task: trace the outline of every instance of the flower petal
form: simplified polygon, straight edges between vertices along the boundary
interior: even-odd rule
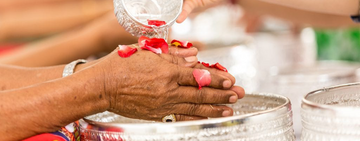
[[[132,48],[128,46],[124,45],[119,45],[119,48],[118,53],[120,57],[125,58],[129,57],[137,51],[137,48]]]
[[[146,20],[148,21],[148,25],[152,25],[159,26],[166,25],[166,22],[165,21],[155,20]]]
[[[193,75],[195,79],[198,84],[199,88],[199,90],[204,86],[209,86],[211,82],[211,76],[209,71],[208,70],[200,69],[194,69],[193,74]]]
[[[189,48],[193,46],[193,44],[188,41],[182,41],[176,40],[172,40],[171,43],[172,46],[180,47],[185,48]]]
[[[139,47],[143,47],[145,45],[145,41],[151,39],[145,36],[141,36],[138,40],[138,43]]]
[[[218,63],[214,64],[209,66],[212,68],[215,68],[223,71],[228,72],[228,71],[225,67]]]
[[[161,54],[162,52],[161,48],[155,48],[151,46],[147,45],[144,46],[140,48],[144,50],[148,50],[152,52],[157,54]]]
[[[210,66],[210,64],[209,63],[201,62],[202,65],[209,68]]]
[[[160,38],[149,38],[151,39],[141,38],[143,39],[139,39],[139,44],[142,49],[146,49],[154,52],[159,54],[164,53],[168,53],[168,45],[164,39]],[[160,51],[157,50],[160,49]],[[153,48],[155,49],[152,49]]]

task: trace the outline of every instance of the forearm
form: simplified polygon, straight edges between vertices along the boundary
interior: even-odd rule
[[[324,13],[339,15],[347,15],[345,16],[353,15],[357,15],[359,10],[358,11],[359,5],[359,0],[261,0],[263,1],[281,5],[309,11],[319,12]]]
[[[103,90],[103,79],[87,69],[67,77],[28,87],[9,91],[4,91],[0,92],[1,105],[0,106],[0,132],[1,140],[20,140],[40,133],[53,132],[68,124],[85,116],[104,111],[109,107]]]
[[[52,3],[62,2],[67,1],[74,1],[72,0],[0,0],[0,11],[12,9],[14,8],[27,6],[38,5]]]
[[[20,38],[36,37],[41,36],[49,35],[61,32],[61,31],[68,30],[76,26],[89,22],[94,19],[112,10],[112,3],[109,1],[88,0],[84,1],[74,1],[58,3],[58,4],[34,6],[7,12],[0,12],[0,16],[1,20],[0,25],[0,30],[4,37],[0,37],[0,41],[5,40]]]
[[[4,74],[0,76],[0,91],[4,91],[7,90],[20,88],[25,87],[44,82],[57,79],[62,77],[63,70],[65,66],[66,65],[61,65],[49,67],[28,68],[24,67],[2,65],[1,65],[0,66],[0,74]],[[77,72],[95,64],[98,61],[92,61],[84,64],[80,64],[75,67],[75,72]]]
[[[21,48],[3,56],[0,59],[0,64],[6,64],[22,66],[31,67],[51,66],[54,65],[65,64],[77,59],[81,59],[89,57],[89,56],[100,52],[101,48],[99,47],[101,43],[99,35],[95,32],[86,28],[66,33],[47,39],[25,46]]]
[[[293,22],[298,24],[309,25],[317,27],[330,28],[348,26],[358,26],[358,24],[354,23],[348,16],[344,16],[328,14],[306,11],[279,5],[269,3],[255,0],[242,0],[238,2],[247,12],[257,15],[269,15],[273,16]]]

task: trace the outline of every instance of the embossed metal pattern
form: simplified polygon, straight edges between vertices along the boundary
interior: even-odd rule
[[[114,6],[114,11],[117,18],[119,24],[123,26],[125,30],[132,34],[134,36],[142,36],[162,38],[167,38],[168,32],[168,28],[173,25],[175,21],[179,15],[182,9],[183,0],[113,0]],[[155,19],[149,19],[150,20],[161,20],[166,22],[167,24],[159,27],[153,26],[147,24],[148,17],[152,17]],[[136,11],[130,8],[136,6]],[[149,14],[150,16],[145,16]]]
[[[263,140],[280,141],[294,141],[295,139],[294,132],[292,126],[292,116],[291,105],[289,99],[282,96],[271,94],[247,94],[243,99],[239,100],[236,104],[228,105],[234,109],[234,117],[214,118],[206,120],[186,121],[171,123],[165,123],[148,121],[131,119],[127,118],[107,112],[87,117],[81,120],[81,134],[84,140],[92,141],[99,140],[107,140],[111,139],[116,140],[146,140],[159,141],[182,140],[190,140],[213,141],[217,140],[226,141],[259,141]]]
[[[348,83],[350,84],[336,85],[338,86],[329,87],[314,91],[306,95],[302,101],[302,107],[301,112],[302,122],[303,128],[301,137],[303,141],[318,141],[341,140],[359,140],[360,136],[360,83]]]

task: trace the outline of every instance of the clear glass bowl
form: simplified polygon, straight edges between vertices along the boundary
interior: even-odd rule
[[[262,93],[264,94],[248,94],[234,105],[228,105],[234,109],[235,115],[231,117],[215,118],[205,120],[189,121],[170,123],[164,123],[140,120],[126,118],[109,112],[102,113],[87,117],[81,120],[80,121],[81,125],[80,129],[81,133],[81,140],[87,141],[110,140],[122,140],[131,141],[135,140],[168,141],[186,140],[209,141],[262,141],[266,140],[277,141],[295,141],[294,132],[292,126],[292,118],[291,105],[289,99],[283,96]]]
[[[166,39],[168,34],[168,29],[175,21],[181,12],[183,3],[183,0],[113,0],[114,6],[114,11],[118,21],[126,30],[134,36],[142,36],[162,38]],[[152,25],[148,25],[148,20],[156,20],[165,21],[167,25],[159,26],[159,27]]]
[[[304,141],[354,141],[360,139],[360,83],[352,83],[348,84],[341,85],[325,88],[311,92],[305,96],[302,102],[301,112],[302,122],[303,127],[301,139]]]

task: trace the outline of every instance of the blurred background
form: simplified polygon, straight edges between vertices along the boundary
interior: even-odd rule
[[[300,110],[300,103],[302,96],[310,91],[333,85],[358,81],[358,72],[360,57],[360,26],[352,22],[350,17],[345,16],[333,15],[304,11],[254,0],[225,0],[218,4],[197,9],[181,24],[173,24],[169,39],[187,40],[193,43],[199,50],[199,61],[214,63],[218,62],[224,65],[236,78],[236,84],[244,87],[247,93],[262,92],[281,94],[290,98],[293,105],[295,131],[298,137],[301,131]],[[137,38],[130,35],[119,25],[113,12],[112,0],[0,0],[0,63],[32,67],[46,66],[69,63],[74,60],[82,58],[94,59],[105,55],[116,48],[120,44],[131,44],[137,42]]]

